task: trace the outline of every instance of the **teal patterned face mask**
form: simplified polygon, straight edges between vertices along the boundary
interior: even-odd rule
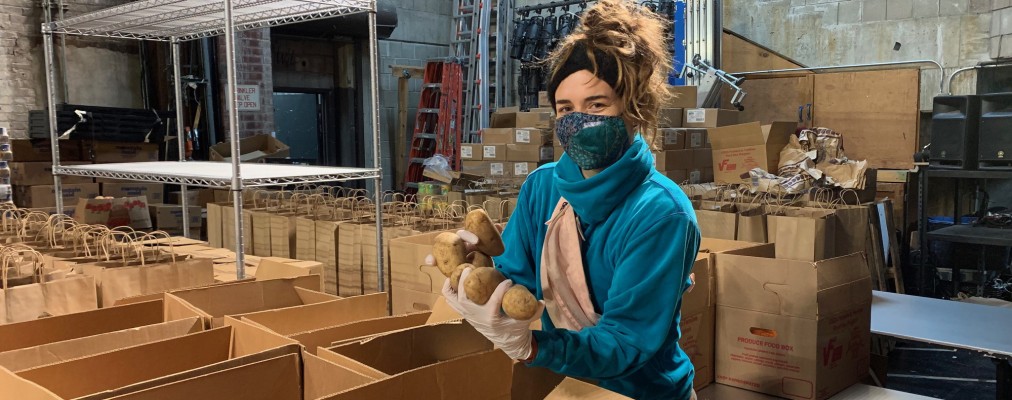
[[[557,121],[556,126],[557,135],[563,148],[568,156],[583,170],[602,169],[611,165],[621,158],[630,145],[630,140],[624,120],[620,117],[596,115],[574,112],[564,116]]]

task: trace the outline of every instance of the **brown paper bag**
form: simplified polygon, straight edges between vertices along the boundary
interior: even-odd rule
[[[5,247],[2,251],[0,266],[2,283],[4,288],[0,290],[0,324],[26,321],[34,319],[97,309],[99,304],[95,288],[95,280],[87,276],[76,274],[66,275],[61,278],[47,281],[43,279],[43,273],[41,261],[43,255],[30,249]],[[11,286],[7,280],[12,264],[27,265],[34,270],[35,282],[18,286]]]
[[[735,240],[737,236],[738,221],[737,216],[734,212],[735,208],[733,204],[724,202],[710,201],[701,201],[699,207],[696,211],[697,222],[700,230],[701,236],[718,239]]]
[[[206,208],[207,218],[206,225],[208,242],[210,247],[223,248],[223,226],[222,203],[208,203]]]
[[[767,220],[774,221],[773,227],[775,234],[775,249],[777,258],[805,261],[820,261],[834,256],[835,211],[830,210],[790,207],[783,207],[783,215],[770,215]]]
[[[298,209],[294,202],[284,201],[281,205],[275,212],[270,214],[269,221],[270,249],[271,255],[275,257],[296,258],[295,251],[297,246],[296,237],[296,220],[299,215]],[[301,193],[294,196],[302,197]]]
[[[268,199],[267,203],[256,204],[254,209],[250,210],[252,226],[252,237],[253,255],[263,257],[271,256],[272,247],[271,246],[271,224],[274,211],[270,205],[277,204],[276,199]],[[272,194],[277,196],[279,192]]]
[[[765,208],[764,204],[754,203],[739,203],[737,206],[737,223],[736,236],[735,240],[756,243],[768,243],[767,228],[767,220]]]

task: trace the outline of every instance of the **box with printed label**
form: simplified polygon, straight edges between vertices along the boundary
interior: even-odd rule
[[[90,153],[93,157],[94,163],[117,163],[158,161],[158,145],[153,143],[102,142],[85,142],[84,146],[86,154]]]
[[[694,154],[692,150],[667,150],[653,153],[655,161],[655,169],[659,171],[686,170],[693,167],[693,158]]]
[[[771,244],[716,255],[717,282],[716,365],[716,382],[781,397],[820,400],[826,399],[854,384],[868,374],[870,356],[870,330],[872,286],[865,255],[860,253],[814,262],[779,259],[773,254],[775,246]]]
[[[661,128],[678,128],[683,126],[683,109],[679,108],[661,108],[658,113],[658,126]]]
[[[182,206],[169,204],[149,204],[148,206],[151,216],[153,224],[159,229],[163,230],[170,229],[181,229],[183,224],[182,213]],[[191,229],[202,226],[202,209],[199,207],[189,207],[189,221]]]
[[[514,141],[510,143],[521,144],[533,144],[542,145],[551,141],[551,133],[549,130],[529,128],[517,128],[514,132]]]
[[[490,162],[489,165],[489,176],[505,176],[507,172],[506,165],[508,163],[500,162]]]
[[[461,160],[479,161],[483,160],[483,150],[481,144],[460,144],[460,156]]]
[[[699,128],[686,128],[686,148],[693,149],[709,148],[710,147],[708,139],[707,129]]]
[[[102,196],[117,197],[115,198],[144,196],[152,203],[161,203],[164,198],[164,184],[154,184],[126,182],[128,183],[101,183]]]
[[[663,150],[681,150],[686,148],[685,144],[687,133],[685,128],[660,128],[658,131],[657,136],[654,143]]]
[[[700,149],[693,149],[693,165],[696,169],[707,168],[712,167],[713,163],[712,149],[708,148],[702,148]]]
[[[668,89],[672,96],[664,103],[663,107],[674,108],[694,108],[698,107],[697,101],[698,91],[696,86],[673,86]]]
[[[708,134],[712,142],[712,148],[713,166],[715,182],[728,184],[739,183],[743,180],[742,175],[754,168],[761,168],[767,171],[777,171],[781,150],[787,145],[789,138],[795,131],[797,126],[797,122],[775,122],[771,125],[762,126],[757,122],[710,129]]]
[[[515,143],[515,128],[487,128],[482,131],[482,144],[510,144]]]
[[[516,162],[512,165],[513,171],[513,176],[527,176],[537,168],[537,162]]]
[[[554,158],[555,147],[549,145],[545,145],[540,148],[540,157],[539,162],[553,162]]]
[[[711,128],[739,124],[740,112],[735,110],[693,108],[684,110],[685,113],[683,121],[683,126],[687,128]]]
[[[43,185],[52,185],[54,182],[52,171],[52,162],[47,161],[45,162],[12,162],[8,164],[11,172],[11,184],[24,186]],[[87,177],[63,176],[61,182],[65,184],[86,183],[92,183],[94,179]],[[77,161],[65,162],[61,161],[62,166],[87,165],[91,163]]]
[[[462,173],[467,174],[482,176],[487,176],[489,170],[489,166],[490,162],[484,161],[475,161],[464,160],[462,163]]]
[[[681,170],[677,170],[661,171],[661,173],[667,177],[673,182],[677,184],[688,183],[688,171],[683,169]]]
[[[536,163],[542,160],[542,148],[540,144],[511,144],[506,146],[507,161],[516,162],[531,162]]]
[[[32,208],[44,208],[55,207],[55,193],[53,185],[37,185],[35,186],[21,186],[15,187],[14,193],[16,202],[19,207]],[[63,200],[65,205],[76,205],[79,198],[93,198],[100,195],[99,184],[95,183],[84,183],[82,184],[68,184],[62,185]]]
[[[490,124],[491,128],[547,128],[551,126],[552,120],[552,113],[547,110],[540,112],[527,112],[503,113],[497,112],[492,114]]]
[[[52,163],[52,149],[50,139],[13,139],[11,142],[11,148],[13,155],[12,161],[19,162],[45,162]],[[58,144],[61,164],[70,164],[66,161],[84,161],[83,157],[82,142],[78,140],[60,140]]]
[[[503,161],[507,160],[507,153],[506,145],[498,144],[482,144],[482,159],[486,161]]]

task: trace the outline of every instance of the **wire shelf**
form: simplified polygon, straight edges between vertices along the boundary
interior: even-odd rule
[[[57,167],[54,171],[57,175],[89,177],[172,184],[225,189],[231,188],[232,176],[231,164],[222,162],[190,162],[166,161],[155,162],[100,164]],[[374,178],[379,177],[379,170],[363,168],[327,167],[252,163],[241,165],[243,187],[259,187],[347,181]]]
[[[43,32],[76,35],[164,41],[175,39],[183,41],[220,35],[225,32],[224,5],[223,1],[197,0],[142,0],[43,25]],[[239,0],[233,3],[234,28],[238,31],[269,27],[371,11],[372,0]]]

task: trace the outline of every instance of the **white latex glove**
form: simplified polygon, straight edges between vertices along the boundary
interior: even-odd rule
[[[465,252],[469,253],[476,250],[476,245],[479,240],[476,234],[466,230],[462,229],[455,233],[462,238],[465,242]],[[434,266],[435,264],[435,260],[434,255],[430,254],[425,257],[425,265]]]
[[[513,286],[512,281],[508,279],[499,284],[487,303],[483,305],[476,304],[467,298],[463,290],[466,279],[472,270],[467,267],[461,275],[458,288],[452,289],[448,278],[444,283],[442,292],[448,304],[459,313],[478,331],[491,341],[496,347],[501,349],[513,359],[524,360],[530,357],[532,352],[532,332],[529,327],[533,321],[540,319],[544,309],[543,303],[539,301],[539,309],[531,319],[522,321],[513,319],[505,315],[501,309],[502,300],[508,289]]]

